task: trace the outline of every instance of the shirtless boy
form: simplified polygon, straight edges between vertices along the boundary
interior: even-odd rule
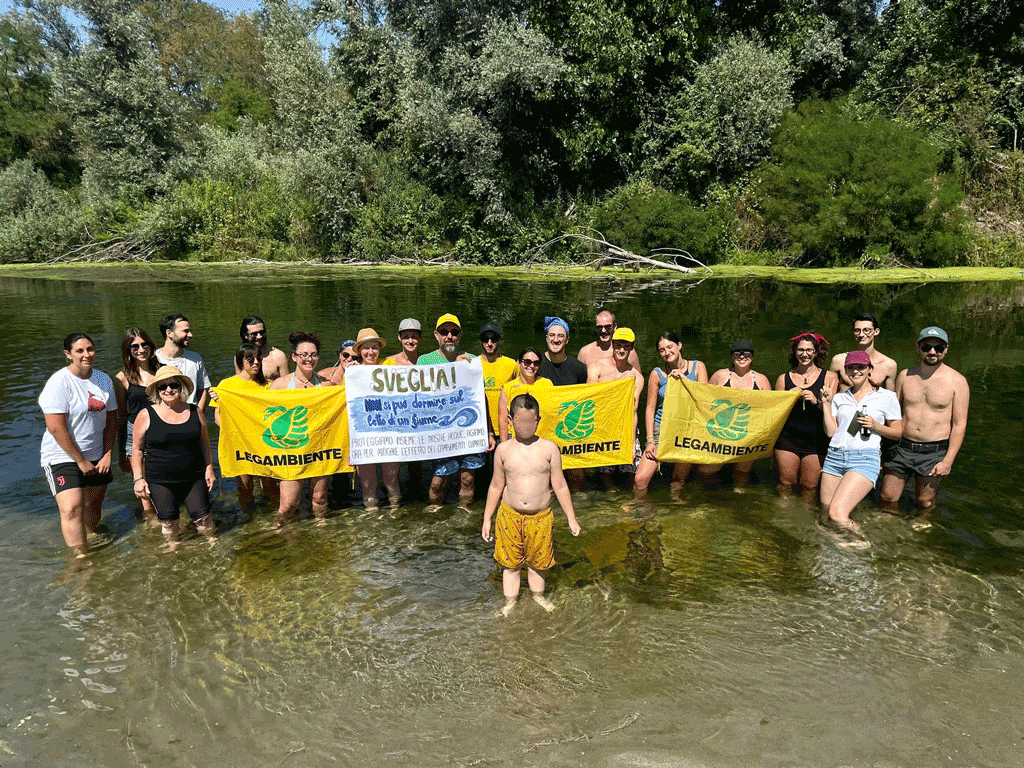
[[[242,341],[254,344],[261,350],[263,372],[268,382],[289,374],[289,367],[285,352],[268,344],[268,335],[264,321],[260,317],[252,315],[242,319],[239,334]],[[236,367],[236,375],[241,371]]]
[[[570,531],[575,537],[581,533],[575,517],[570,492],[562,471],[561,456],[555,443],[535,435],[540,419],[540,404],[530,393],[514,397],[509,408],[516,439],[501,443],[495,451],[493,477],[488,492],[481,535],[487,543],[495,540],[490,524],[497,509],[495,560],[503,567],[503,590],[505,601],[501,614],[507,617],[515,604],[520,590],[522,566],[526,564],[529,587],[534,600],[550,613],[555,606],[544,597],[545,573],[554,564],[552,534],[553,516],[550,506],[552,491],[565,513]]]
[[[853,333],[857,343],[857,349],[868,353],[872,363],[871,382],[877,387],[894,390],[898,367],[896,361],[875,349],[875,341],[881,330],[879,321],[875,315],[868,313],[856,315],[853,324]],[[847,378],[845,370],[846,352],[834,355],[829,369],[839,376],[842,388],[853,386],[853,382]]]
[[[630,328],[618,328],[613,333],[611,343],[612,357],[598,359],[588,367],[588,384],[592,383],[609,382],[631,377],[634,379],[634,446],[633,463],[626,465],[601,467],[599,471],[606,487],[613,487],[612,476],[617,469],[630,473],[635,473],[640,456],[637,426],[639,400],[645,383],[643,376],[639,369],[631,364],[630,357],[635,355],[635,334]]]
[[[612,343],[612,337],[617,328],[616,317],[610,312],[604,309],[596,316],[595,325],[597,340],[584,346],[577,355],[577,359],[588,367],[602,359],[609,359],[613,356]],[[638,356],[634,349],[629,356],[629,363],[634,369],[641,370]]]
[[[399,352],[386,358],[383,364],[408,365],[406,366],[416,365],[419,355],[418,349],[422,336],[421,322],[413,318],[406,318],[400,322],[398,333],[401,348]]]
[[[947,332],[933,326],[920,331],[917,349],[922,361],[920,365],[901,372],[896,381],[896,391],[903,413],[903,435],[890,458],[885,461],[881,496],[883,507],[891,511],[898,510],[898,501],[911,474],[916,477],[915,498],[922,527],[927,527],[926,522],[934,507],[937,491],[943,477],[948,475],[964,440],[970,396],[969,386],[964,376],[942,362],[949,348]]]

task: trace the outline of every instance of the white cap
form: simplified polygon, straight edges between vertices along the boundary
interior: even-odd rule
[[[407,318],[402,320],[397,331],[400,333],[407,330],[411,330],[422,331],[421,324],[419,321],[413,318]]]

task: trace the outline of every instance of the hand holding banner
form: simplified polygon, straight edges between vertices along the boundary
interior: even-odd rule
[[[436,459],[485,452],[489,446],[482,368],[477,358],[473,361],[419,366],[353,366],[346,371],[345,384],[348,408],[351,454],[350,460],[354,465]]]
[[[694,382],[686,379],[669,378],[664,403],[657,457],[661,461],[676,463],[722,464],[753,461],[772,456],[773,447],[793,406],[800,397],[800,392],[795,390],[783,392],[743,390]]]

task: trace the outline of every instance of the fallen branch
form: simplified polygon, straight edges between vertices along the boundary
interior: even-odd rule
[[[596,252],[591,250],[584,251],[579,255],[592,258],[584,264],[573,262],[576,266],[586,266],[599,269],[607,262],[635,267],[642,266],[659,269],[666,269],[692,275],[696,271],[692,268],[634,253],[607,241],[601,233],[594,230],[590,230],[594,235],[579,232],[565,233],[541,245],[531,255],[526,264],[533,263],[554,245],[564,242],[579,241],[591,246],[597,246],[602,249]],[[710,274],[714,274],[711,269],[683,249],[662,248],[651,251],[652,256],[662,254],[677,259],[681,257],[696,264]]]

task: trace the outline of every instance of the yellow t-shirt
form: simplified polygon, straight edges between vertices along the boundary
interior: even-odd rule
[[[518,365],[515,360],[505,356],[499,356],[495,363],[490,363],[481,355],[479,358],[482,364],[484,381],[484,387],[492,429],[497,433],[498,425],[498,404],[502,386],[518,376]]]
[[[554,387],[550,379],[538,376],[535,380],[534,384],[530,385],[517,378],[507,382],[501,387],[505,394],[506,402],[510,404],[514,397],[534,389],[541,389]],[[510,437],[514,436],[513,428],[509,420],[508,429],[508,433]],[[495,417],[495,428],[497,432],[499,422]]]

